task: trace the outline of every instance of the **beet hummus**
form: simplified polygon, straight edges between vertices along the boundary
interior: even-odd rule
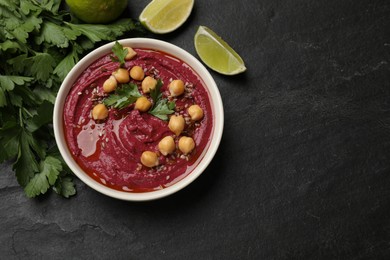
[[[160,81],[160,97],[170,104],[175,104],[172,113],[168,114],[164,120],[150,113],[151,108],[147,110],[137,109],[135,102],[119,109],[113,106],[104,106],[107,99],[116,92],[108,93],[104,91],[103,86],[106,82],[120,66],[118,62],[112,60],[112,53],[98,59],[82,73],[72,87],[66,99],[63,118],[66,142],[74,159],[87,174],[98,182],[117,190],[132,192],[147,192],[162,189],[177,182],[189,174],[202,158],[208,146],[213,127],[213,117],[208,93],[202,80],[190,66],[175,57],[159,51],[139,48],[134,48],[136,55],[123,64],[122,68],[129,72],[135,66],[141,67],[144,73],[144,78],[149,77]],[[129,83],[136,85],[137,92],[154,107],[156,103],[151,93],[142,89],[142,80],[135,79],[130,76]],[[176,133],[169,125],[172,117],[180,117],[184,119],[184,129]],[[184,84],[184,92],[176,96],[170,91],[170,83],[175,80],[181,80]],[[167,153],[161,152],[159,146],[162,139],[167,136],[174,141],[174,147]],[[107,109],[107,117],[101,120],[94,118],[93,110],[98,104]],[[149,165],[140,159],[146,150],[155,157],[155,164]],[[203,114],[198,118],[192,117],[188,107],[197,105]],[[179,148],[179,142],[182,137],[189,138],[190,148]],[[122,88],[122,83],[118,83],[117,89]]]

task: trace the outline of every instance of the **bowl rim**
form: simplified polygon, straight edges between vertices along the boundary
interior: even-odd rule
[[[175,193],[187,186],[203,173],[212,160],[218,149],[222,136],[224,125],[224,112],[222,100],[219,90],[212,76],[202,63],[191,54],[185,50],[175,45],[165,41],[149,38],[131,38],[118,40],[118,42],[124,46],[129,46],[135,48],[141,48],[152,49],[164,52],[181,60],[191,67],[199,76],[203,81],[208,92],[212,111],[213,111],[213,126],[209,145],[206,151],[194,169],[186,176],[172,185],[163,189],[154,191],[137,193],[115,190],[98,182],[85,173],[72,157],[65,140],[63,125],[63,112],[66,96],[77,79],[86,68],[99,58],[109,53],[115,43],[115,41],[106,44],[93,50],[81,59],[72,69],[65,78],[59,89],[54,105],[53,118],[53,126],[55,138],[58,148],[65,162],[71,170],[80,180],[93,189],[103,194],[117,199],[129,201],[147,201],[162,198]]]

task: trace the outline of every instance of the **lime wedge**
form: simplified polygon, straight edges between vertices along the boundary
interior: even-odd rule
[[[207,66],[215,71],[225,75],[235,75],[244,72],[246,69],[244,62],[240,56],[223,40],[214,32],[210,29],[204,26],[199,26],[194,38],[195,48],[197,53],[201,59]]]
[[[168,33],[174,31],[179,27],[187,20],[191,13],[194,4],[194,0],[152,0],[144,9],[140,15],[139,19],[142,25],[152,32],[160,34]]]

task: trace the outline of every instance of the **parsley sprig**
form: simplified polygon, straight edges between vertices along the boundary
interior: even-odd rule
[[[115,62],[119,62],[120,66],[120,67],[124,66],[125,62],[125,58],[128,53],[128,50],[121,45],[118,41],[116,41],[112,49],[114,56],[111,56],[111,60]]]
[[[11,161],[19,184],[23,187],[27,196],[34,197],[44,193],[51,189],[66,198],[76,193],[71,177],[71,173],[62,159],[55,145],[53,131],[51,126],[53,107],[56,95],[61,83],[67,74],[85,53],[103,41],[113,41],[125,33],[132,31],[142,31],[141,27],[129,19],[124,19],[108,25],[90,24],[81,24],[72,18],[68,11],[60,10],[61,0],[0,0],[0,71],[0,163]]]
[[[161,80],[159,79],[155,88],[151,90],[150,94],[153,101],[153,105],[149,113],[156,117],[160,118],[160,119],[165,121],[168,120],[168,115],[174,113],[175,105],[176,104],[172,101],[168,101],[165,97],[164,99],[162,96],[161,88],[163,84]]]
[[[130,84],[123,84],[119,87],[116,89],[114,94],[110,94],[107,98],[104,99],[103,103],[107,106],[111,106],[115,108],[122,109],[129,106],[131,104],[135,102],[141,95],[136,84],[132,83],[128,83]]]

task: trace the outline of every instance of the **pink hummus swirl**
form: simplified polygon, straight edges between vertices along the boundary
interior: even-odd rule
[[[175,139],[176,145],[179,137],[174,135],[168,127],[168,121],[164,121],[148,113],[134,110],[134,104],[121,110],[110,108],[108,119],[97,123],[91,116],[91,111],[96,103],[108,96],[102,90],[103,83],[120,64],[112,61],[109,54],[97,60],[82,73],[72,87],[66,99],[63,118],[66,141],[73,157],[82,169],[95,180],[114,189],[132,192],[146,192],[165,188],[175,183],[189,174],[202,158],[204,153],[208,146],[213,127],[213,118],[208,93],[203,82],[193,69],[179,59],[158,51],[143,49],[133,49],[138,53],[135,58],[126,62],[125,66],[127,70],[136,65],[141,66],[145,72],[145,76],[149,75],[162,80],[163,84],[161,89],[163,97],[172,99],[176,103],[175,114],[182,115],[186,120],[186,127],[181,135],[193,137],[195,144],[195,149],[188,155],[182,155],[178,149],[171,155],[165,156],[159,153],[157,145],[162,138],[169,135]],[[186,94],[173,99],[169,97],[168,84],[175,79],[182,79],[186,84]],[[159,156],[159,166],[151,168],[143,166],[140,161],[141,154],[146,150],[156,152]],[[204,115],[201,121],[195,123],[190,121],[186,107],[194,104],[198,105],[204,110]],[[139,82],[132,80],[131,82],[136,83],[141,94],[143,94]]]

